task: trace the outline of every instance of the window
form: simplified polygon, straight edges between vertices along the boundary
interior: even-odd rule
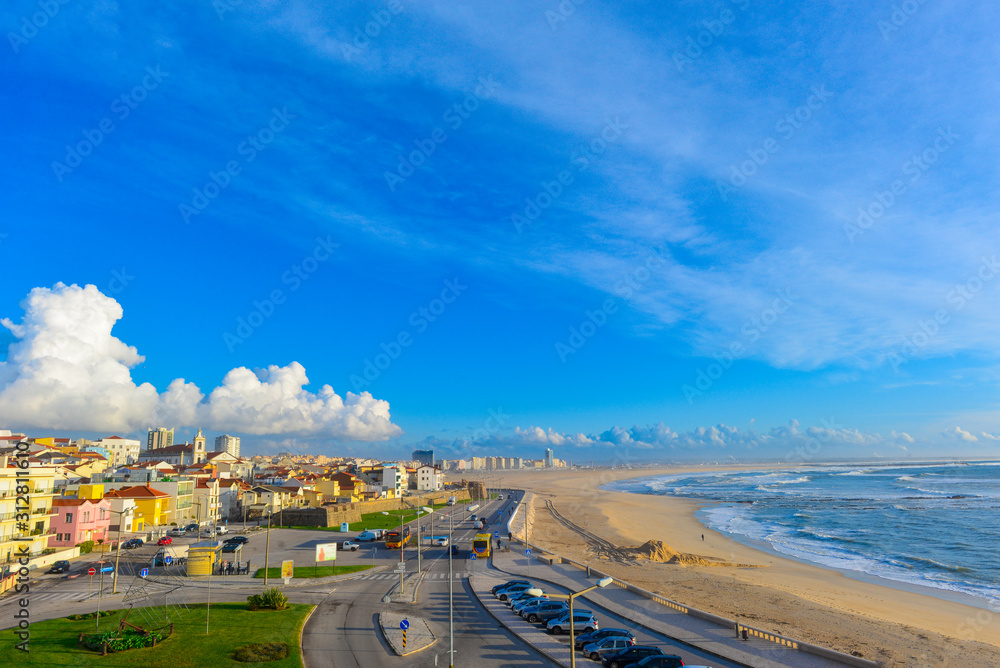
[[[68,525],[69,524],[73,522],[73,514],[71,513],[66,513],[66,517],[65,521]]]
[[[90,513],[91,512],[87,511],[83,513],[83,517],[82,520],[85,524],[86,523],[90,521]]]

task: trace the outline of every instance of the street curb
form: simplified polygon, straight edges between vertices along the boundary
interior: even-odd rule
[[[554,656],[546,650],[541,648],[530,642],[518,633],[502,618],[493,612],[490,606],[486,605],[474,586],[470,586],[480,605],[484,609],[509,632],[518,638],[519,641],[524,643],[534,651],[544,656],[557,665],[562,666],[567,665],[564,661]]]
[[[282,582],[282,587],[288,589],[306,588],[313,586],[321,586],[355,579],[392,568],[390,565],[384,565],[348,574],[318,578],[297,578],[302,584],[291,584],[286,587]],[[262,578],[250,578],[252,579],[233,582],[212,580],[212,587],[222,590],[231,590],[256,591],[264,587]],[[165,585],[191,586],[201,588],[208,589],[207,576],[176,576],[184,579],[179,582],[163,580],[159,578],[146,577],[147,581]],[[280,581],[281,577],[273,579]],[[211,576],[220,578],[224,576]]]
[[[304,657],[304,652],[302,642],[302,640],[305,628],[313,613],[318,609],[318,605],[313,605],[309,613],[303,622],[299,632],[299,649],[301,665],[305,668],[306,664]]]
[[[640,627],[653,634],[663,636],[669,638],[677,643],[692,649],[709,654],[723,660],[739,663],[742,665],[748,665],[739,660],[728,657],[685,640],[674,637],[669,634],[652,628],[636,620],[628,620],[633,624]],[[622,614],[609,609],[606,605],[592,599],[585,594],[579,598],[588,601],[593,605],[602,608],[616,616],[624,618]],[[538,580],[560,590],[570,591],[566,586],[543,578],[533,576],[531,580]],[[509,572],[497,566],[491,558],[491,563],[495,569],[508,576],[528,578],[528,576],[521,574]]]
[[[407,619],[419,621],[423,626],[426,631],[426,635],[431,639],[425,644],[405,652],[396,646],[392,636],[386,631],[385,622],[386,613],[379,613],[378,616],[380,630],[384,639],[397,655],[402,656],[407,656],[424,650],[436,643],[438,639],[433,633],[426,621],[420,617],[407,617]]]

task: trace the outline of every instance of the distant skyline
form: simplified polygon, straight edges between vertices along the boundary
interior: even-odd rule
[[[442,459],[482,452],[539,459],[548,446],[566,460],[670,460],[1000,457],[997,195],[995,48],[1000,9],[988,3],[920,3],[908,14],[891,2],[786,7],[730,0],[669,6],[601,2],[466,6],[443,2],[274,3],[255,1],[148,6],[62,4],[42,22],[38,3],[19,0],[2,7],[9,93],[0,113],[6,133],[0,248],[0,427],[40,435],[130,436],[144,443],[146,427],[176,426],[179,442],[197,429],[240,436],[244,453],[286,451],[396,458],[429,446]]]

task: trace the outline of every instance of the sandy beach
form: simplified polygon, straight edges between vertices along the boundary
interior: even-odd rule
[[[502,485],[529,490],[535,493],[529,541],[560,555],[597,566],[612,575],[658,592],[668,598],[764,629],[862,656],[893,668],[968,667],[1000,666],[1000,613],[896,587],[862,581],[832,570],[781,557],[774,553],[748,547],[706,528],[694,516],[700,505],[692,500],[600,490],[601,485],[623,479],[704,469],[674,467],[661,469],[504,471]],[[547,498],[562,515],[623,549],[614,551],[594,548],[585,538],[556,521],[544,505]],[[667,549],[654,556],[664,558],[680,552],[670,564],[635,556],[635,549],[651,540],[662,541]]]

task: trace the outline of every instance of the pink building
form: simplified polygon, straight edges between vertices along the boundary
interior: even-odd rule
[[[49,540],[49,547],[72,547],[79,543],[90,540],[107,540],[111,520],[110,501],[106,499],[95,499],[55,498],[52,503],[54,516],[50,519],[50,527],[55,536]]]

